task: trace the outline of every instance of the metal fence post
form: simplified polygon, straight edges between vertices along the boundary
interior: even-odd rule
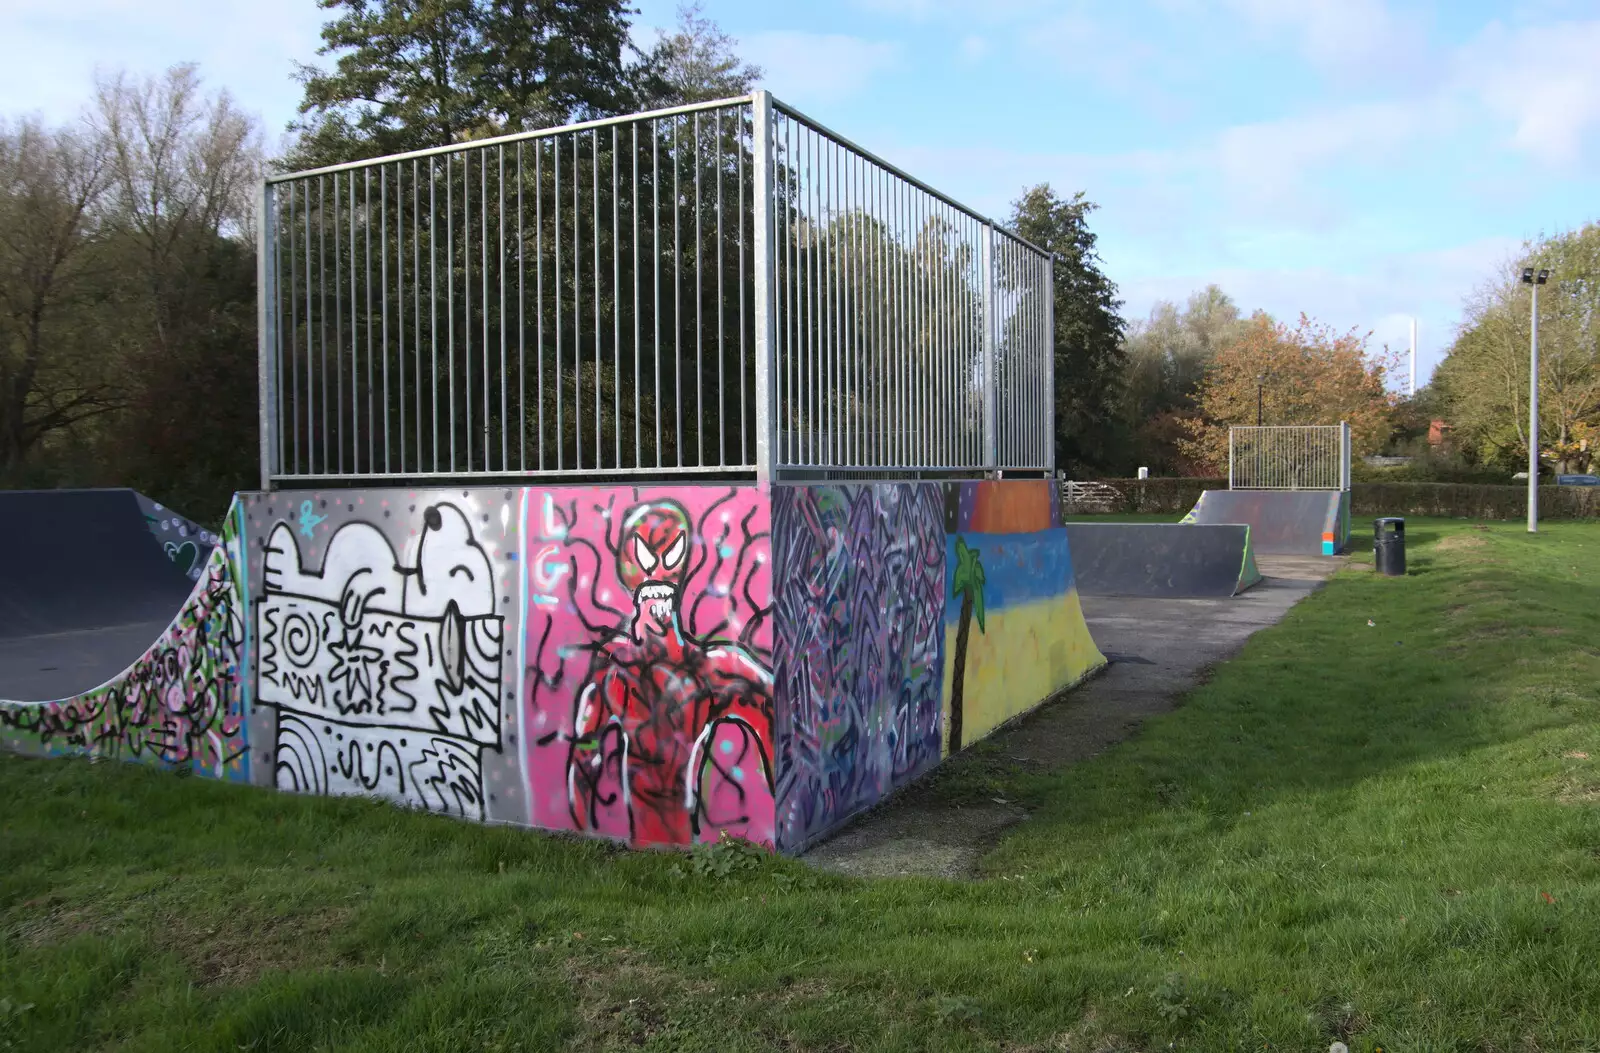
[[[256,204],[257,210],[258,365],[259,443],[260,486],[263,491],[270,490],[276,469],[275,448],[277,428],[274,411],[273,366],[276,361],[276,319],[274,309],[277,297],[275,252],[276,246],[276,229],[273,219],[273,189],[264,178],[259,185]]]
[[[1047,277],[1045,307],[1045,357],[1044,368],[1045,378],[1044,387],[1045,409],[1044,417],[1046,425],[1044,458],[1046,474],[1053,474],[1056,466],[1054,441],[1055,434],[1054,307],[1054,275],[1055,253],[1051,252],[1047,258]]]
[[[1352,452],[1350,427],[1348,422],[1341,422],[1341,489],[1346,492],[1351,489]]]
[[[766,91],[756,91],[752,97],[753,131],[753,260],[755,345],[755,448],[756,476],[759,485],[766,486],[773,480],[776,449],[773,431],[776,421],[774,356],[776,348],[775,279],[774,184],[774,136],[772,95]]]
[[[1234,484],[1235,474],[1234,469],[1235,447],[1234,437],[1235,435],[1235,429],[1230,426],[1228,436],[1229,447],[1228,464],[1228,482],[1230,490],[1234,488]]]
[[[984,468],[990,472],[999,467],[999,441],[997,411],[996,324],[994,270],[995,264],[993,226],[986,222],[983,227],[982,262],[984,277],[982,309],[983,327],[983,400]]]

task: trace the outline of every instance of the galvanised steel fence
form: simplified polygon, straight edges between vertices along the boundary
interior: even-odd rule
[[[1348,491],[1350,487],[1350,432],[1348,422],[1329,426],[1234,426],[1229,429],[1229,489],[1330,490]]]
[[[268,178],[260,200],[260,369],[263,487],[330,481],[642,476],[693,473],[762,478],[1053,469],[1052,275],[1050,255],[764,94],[484,140]]]

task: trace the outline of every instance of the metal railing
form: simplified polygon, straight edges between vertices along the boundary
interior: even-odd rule
[[[1329,426],[1234,426],[1229,429],[1229,489],[1350,490],[1350,434],[1348,422]]]
[[[704,474],[734,475],[1042,471],[1053,468],[1052,277],[1050,256],[770,97],[756,95],[472,142],[269,178],[263,183],[258,232],[262,487],[298,482]]]

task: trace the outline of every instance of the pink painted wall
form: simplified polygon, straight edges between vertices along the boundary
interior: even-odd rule
[[[753,486],[530,488],[522,492],[523,640],[519,720],[531,823],[542,828],[588,832],[648,846],[716,840],[723,832],[770,845],[774,837],[770,499]]]

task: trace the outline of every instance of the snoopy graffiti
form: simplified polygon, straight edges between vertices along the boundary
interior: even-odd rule
[[[412,565],[404,567],[383,532],[367,522],[346,522],[331,536],[319,571],[305,568],[293,528],[281,521],[272,529],[263,560],[263,590],[257,606],[260,671],[257,704],[276,708],[275,782],[279,789],[324,794],[374,794],[426,809],[483,819],[485,809],[481,762],[483,748],[500,748],[501,617],[497,614],[490,559],[474,537],[468,517],[452,503],[426,507]]]
[[[568,647],[552,648],[544,637],[533,639],[540,613],[531,611],[530,648],[546,657],[559,650],[561,668],[535,682],[548,698],[567,698],[563,727],[544,736],[546,748],[565,747],[563,795],[573,829],[629,838],[633,844],[683,845],[729,832],[769,841],[772,818],[773,679],[767,658],[746,642],[757,634],[737,631],[726,611],[742,609],[751,619],[765,615],[754,575],[766,572],[765,530],[752,542],[751,514],[741,520],[722,504],[700,509],[699,526],[683,500],[656,497],[602,510],[603,545],[585,544],[565,521],[536,526],[529,571],[536,599],[561,608],[546,615],[545,631],[577,614],[582,631]],[[595,611],[610,617],[588,618],[589,599]]]

